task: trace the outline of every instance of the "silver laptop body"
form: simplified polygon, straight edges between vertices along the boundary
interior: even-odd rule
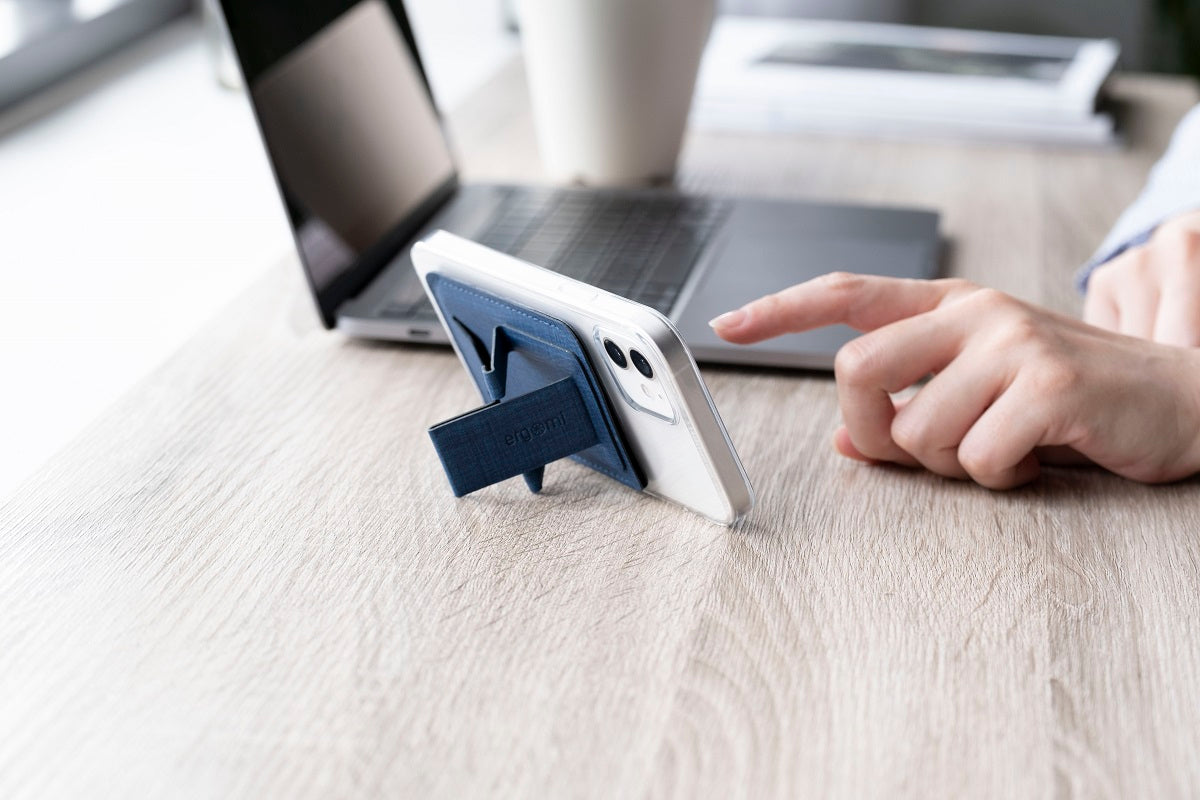
[[[751,347],[732,346],[714,337],[706,321],[749,300],[835,269],[913,278],[934,277],[939,259],[938,214],[923,210],[861,207],[758,199],[690,196],[667,190],[613,190],[460,184],[401,0],[314,0],[301,4],[268,4],[250,0],[222,0],[223,10],[313,296],[324,324],[354,336],[412,342],[449,343],[412,270],[410,244],[433,230],[444,229],[655,307],[670,317],[700,361],[825,369],[854,332],[841,326],[787,336]]]

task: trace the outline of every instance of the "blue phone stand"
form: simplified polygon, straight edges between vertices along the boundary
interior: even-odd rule
[[[565,323],[436,274],[426,276],[430,291],[487,405],[430,427],[429,433],[456,497],[521,474],[532,492],[541,491],[545,465],[567,456],[632,488],[641,490],[647,483],[635,462],[587,354],[575,333]]]

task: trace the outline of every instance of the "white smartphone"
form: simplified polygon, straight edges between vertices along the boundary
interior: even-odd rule
[[[443,231],[437,231],[412,246],[412,260],[428,294],[430,274],[438,274],[556,319],[568,325],[583,344],[647,480],[646,492],[686,507],[718,523],[730,526],[750,511],[754,500],[751,484],[690,353],[668,318],[650,308]],[[455,344],[460,360],[469,364]],[[447,322],[438,309],[443,326]]]

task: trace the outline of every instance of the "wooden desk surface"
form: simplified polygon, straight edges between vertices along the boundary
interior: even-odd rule
[[[515,481],[458,501],[451,497],[423,429],[478,402],[450,352],[352,342],[317,329],[290,262],[240,299],[39,473],[0,515],[0,796],[529,797],[1195,796],[1200,783],[1200,481],[1151,489],[1095,471],[1050,471],[1033,487],[1002,494],[909,471],[865,467],[836,457],[828,444],[838,416],[828,376],[706,369],[706,377],[759,493],[759,506],[744,526],[727,531],[569,464],[553,466],[539,498]],[[1064,310],[1078,307],[1068,279],[1131,197],[1196,92],[1189,83],[1127,78],[1119,86],[1135,107],[1131,149],[1119,151],[855,141],[807,137],[692,135],[681,163],[688,188],[935,206],[943,211],[952,271]],[[514,66],[455,118],[469,176],[516,180],[537,171],[519,69]]]

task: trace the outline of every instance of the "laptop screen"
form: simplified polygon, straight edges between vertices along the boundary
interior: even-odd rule
[[[361,290],[455,188],[455,169],[400,0],[307,0],[222,0],[223,10],[265,144],[283,198],[307,275],[325,324],[332,327],[338,305]]]

